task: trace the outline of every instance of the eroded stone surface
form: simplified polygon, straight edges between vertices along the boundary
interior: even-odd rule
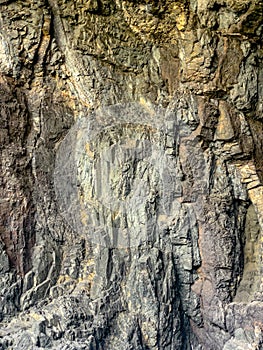
[[[263,227],[262,152],[262,0],[219,1],[213,0],[169,1],[122,1],[92,0],[2,1],[0,5],[1,163],[0,319],[0,343],[2,349],[35,349],[39,348],[68,349],[192,349],[199,350],[260,349],[262,345],[262,231]]]

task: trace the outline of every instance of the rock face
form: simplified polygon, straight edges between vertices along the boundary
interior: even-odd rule
[[[262,0],[183,0],[179,1],[69,0],[0,0],[0,107],[1,111],[0,292],[0,349],[66,349],[115,350],[119,349],[150,350],[165,349],[200,350],[263,349],[263,159],[262,154],[263,106],[262,18],[263,4]]]

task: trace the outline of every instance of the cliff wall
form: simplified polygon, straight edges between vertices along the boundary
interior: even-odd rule
[[[262,155],[263,105],[262,23],[263,5],[262,0],[144,0],[75,0],[0,0],[0,106],[1,114],[0,145],[1,149],[0,252],[0,349],[41,349],[152,350],[163,349],[202,350],[263,349],[263,159]]]

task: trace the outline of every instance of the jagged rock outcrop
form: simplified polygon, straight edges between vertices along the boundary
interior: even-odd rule
[[[263,2],[259,0],[192,0],[188,1],[60,0],[0,0],[1,197],[0,206],[0,349],[97,349],[106,350],[129,349],[141,350],[166,349],[204,350],[263,349],[263,264],[262,257],[263,211],[262,102],[263,96],[262,23]]]

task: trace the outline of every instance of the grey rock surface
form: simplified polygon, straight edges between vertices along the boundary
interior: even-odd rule
[[[262,25],[263,5],[262,0],[193,0],[189,1],[59,0],[0,0],[0,145],[1,149],[0,244],[0,349],[179,350],[200,350],[263,349],[263,245],[263,156],[262,117],[263,103]]]

